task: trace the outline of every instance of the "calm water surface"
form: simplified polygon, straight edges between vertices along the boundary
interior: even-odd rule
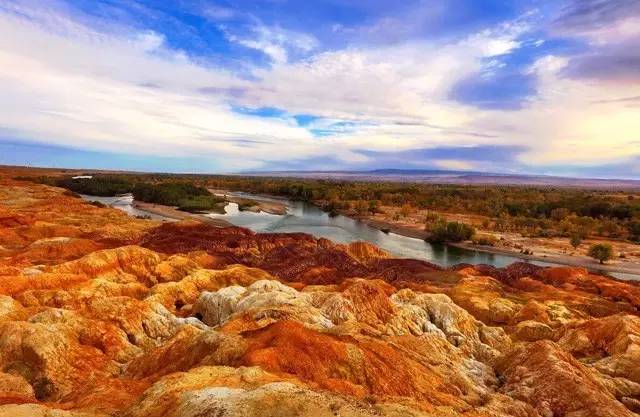
[[[446,268],[461,263],[477,264],[482,263],[500,267],[506,266],[514,262],[523,260],[514,257],[456,248],[445,245],[431,244],[419,239],[412,238],[392,233],[385,233],[364,223],[342,215],[330,216],[315,206],[304,202],[294,201],[252,195],[245,193],[235,192],[229,194],[234,196],[250,198],[255,200],[276,201],[286,204],[288,208],[286,215],[274,215],[262,212],[256,213],[245,211],[239,211],[237,203],[229,203],[225,208],[226,214],[210,214],[211,217],[222,218],[235,225],[245,227],[258,232],[301,232],[343,243],[348,243],[356,241],[368,241],[384,249],[397,257],[420,259],[435,263]],[[552,265],[544,262],[531,262],[540,265]]]

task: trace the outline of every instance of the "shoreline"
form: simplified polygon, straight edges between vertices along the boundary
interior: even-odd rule
[[[132,202],[133,207],[140,210],[165,217],[175,220],[196,220],[218,227],[229,227],[233,225],[225,220],[216,218],[208,217],[207,215],[195,213],[191,213],[178,210],[174,207],[137,201]]]
[[[587,261],[564,255],[552,256],[526,255],[521,253],[504,249],[482,245],[475,245],[471,243],[459,242],[461,243],[448,243],[448,245],[462,249],[515,257],[525,260],[542,262],[567,266],[581,267],[596,272],[608,272],[635,275],[640,279],[640,266],[636,267],[627,267],[618,265],[606,264],[601,264],[595,260],[591,261]]]
[[[245,208],[242,210],[256,213],[262,212],[275,215],[283,215],[287,214],[287,205],[282,202],[267,201],[248,197],[245,197],[229,195],[235,191],[228,190],[208,188],[208,191],[215,195],[223,195],[227,202],[237,203],[239,206],[247,203],[251,203],[251,206]],[[271,198],[271,196],[263,196],[266,198]],[[260,197],[258,194],[256,197]]]
[[[428,233],[425,231],[384,221],[366,218],[353,217],[343,214],[346,218],[347,217],[360,221],[368,225],[385,233],[393,233],[407,237],[424,240],[428,237]]]
[[[616,273],[634,275],[640,279],[640,266],[630,266],[606,264],[601,264],[594,260],[580,259],[566,255],[549,256],[529,255],[503,248],[481,245],[475,245],[471,243],[461,242],[457,243],[446,243],[446,245],[460,249],[513,257],[525,261],[534,261],[566,266],[580,267],[598,273]],[[183,212],[169,206],[134,201],[133,205],[138,209],[177,220],[194,219],[219,227],[234,226],[229,222],[222,219],[215,219],[205,215]],[[428,236],[428,232],[413,227],[400,225],[387,221],[349,215],[340,213],[344,216],[364,223],[371,227],[386,233],[391,233],[415,239],[424,240]],[[266,202],[248,199],[257,203],[258,211],[263,211],[272,214],[281,215],[286,214],[286,203],[279,203],[273,207],[269,206],[270,202]],[[234,197],[230,197],[227,201],[236,202]],[[272,196],[265,195],[264,197],[271,198]],[[229,192],[231,190],[223,190]]]
[[[601,264],[596,261],[585,260],[565,255],[551,256],[529,255],[507,249],[500,248],[482,245],[475,245],[471,243],[459,242],[461,243],[445,243],[449,246],[461,249],[508,256],[528,261],[535,261],[566,266],[582,267],[591,271],[600,272],[608,272],[635,275],[640,279],[640,265],[634,267],[630,267],[619,265]],[[370,226],[384,232],[393,233],[407,237],[424,240],[428,236],[427,232],[407,226],[398,225],[390,222],[365,218],[351,217],[357,220],[361,221]]]

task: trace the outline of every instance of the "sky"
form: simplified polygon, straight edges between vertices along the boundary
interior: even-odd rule
[[[177,172],[220,173],[268,170],[448,169],[508,173],[640,179],[640,0],[402,0],[250,0],[0,0],[0,164]]]

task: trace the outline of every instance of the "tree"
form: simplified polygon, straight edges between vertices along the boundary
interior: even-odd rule
[[[566,218],[570,213],[570,211],[566,208],[556,208],[552,210],[551,209],[550,216],[551,218],[556,221],[560,221]]]
[[[358,215],[363,215],[367,214],[369,207],[366,201],[362,200],[358,200],[356,204],[355,209]]]
[[[579,247],[582,242],[582,237],[578,234],[572,234],[571,238],[570,239],[570,243],[573,248],[576,249]]]
[[[611,245],[607,244],[595,244],[590,247],[588,254],[591,257],[597,260],[602,264],[613,256],[613,250]]]
[[[409,203],[402,205],[400,212],[400,213],[403,217],[407,217],[412,213],[413,209],[413,208]]]
[[[370,200],[368,203],[369,207],[369,211],[371,214],[375,214],[379,211],[378,207],[379,203],[377,200]]]
[[[431,230],[430,234],[427,240],[432,243],[455,242],[459,242],[471,239],[475,232],[475,229],[471,226],[464,223],[456,222],[448,222],[440,221]]]

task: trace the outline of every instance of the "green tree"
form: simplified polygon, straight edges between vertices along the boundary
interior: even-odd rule
[[[613,250],[611,245],[607,244],[595,244],[590,247],[588,254],[591,257],[597,260],[602,264],[613,256]]]
[[[572,234],[571,238],[570,239],[570,243],[573,248],[576,249],[579,247],[582,242],[582,237],[578,234]]]
[[[371,200],[368,202],[369,208],[369,212],[372,214],[374,214],[378,212],[379,211],[378,206],[379,206],[379,202],[376,200]]]
[[[431,230],[430,236],[428,237],[428,241],[436,243],[451,242],[459,242],[471,239],[475,232],[475,229],[471,226],[464,223],[456,222],[446,222],[442,221],[437,223]]]

